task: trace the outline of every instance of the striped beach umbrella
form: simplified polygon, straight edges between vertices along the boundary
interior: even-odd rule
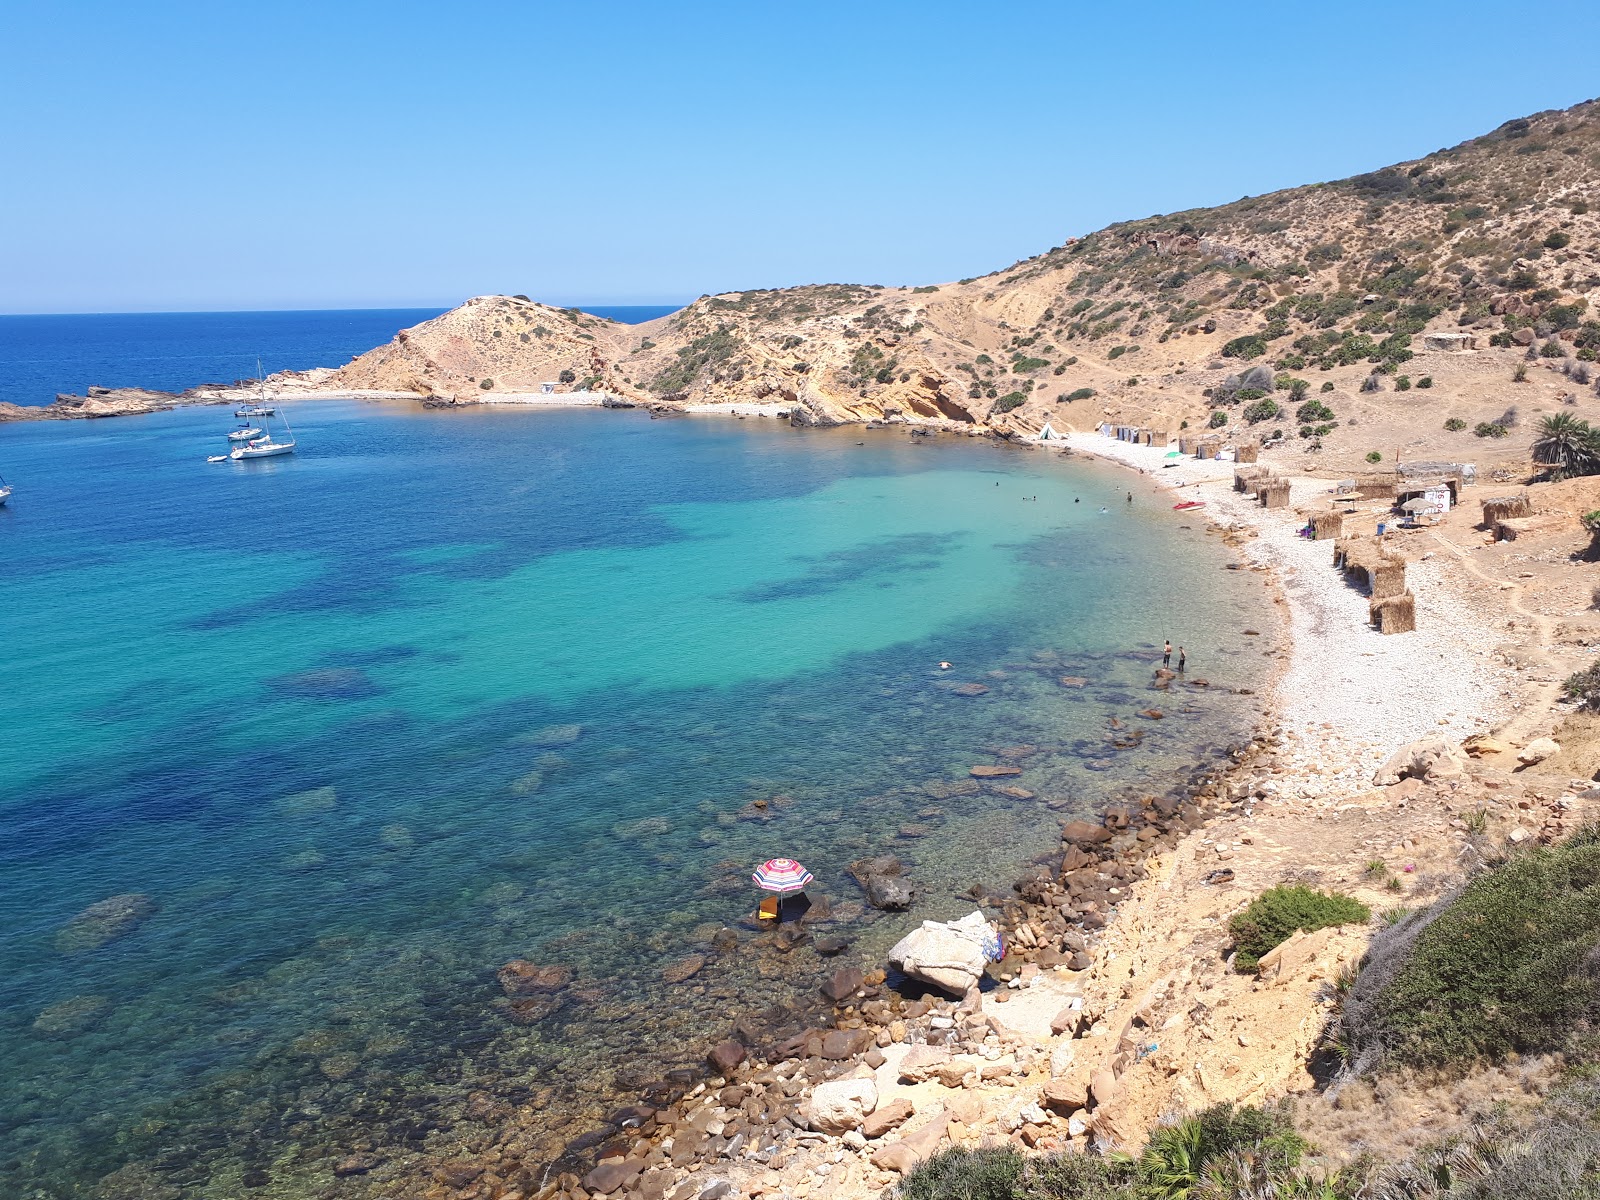
[[[802,891],[815,877],[798,862],[787,858],[775,858],[762,863],[751,877],[754,883],[763,890],[775,893],[781,896]]]

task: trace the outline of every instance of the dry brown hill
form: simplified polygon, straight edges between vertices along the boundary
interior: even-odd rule
[[[630,327],[509,297],[479,297],[361,357],[340,372],[341,384],[470,397],[559,379],[661,404],[783,402],[803,424],[891,419],[1030,433],[1045,422],[1084,428],[1106,417],[1169,428],[1214,422],[1227,432],[1280,438],[1282,448],[1322,453],[1330,464],[1414,441],[1419,423],[1465,421],[1464,439],[1514,404],[1531,413],[1569,396],[1592,405],[1587,361],[1600,345],[1593,298],[1600,285],[1600,101],[1516,120],[1464,144],[1357,177],[1116,225],[981,278],[918,288],[827,285],[705,296],[670,317]],[[1467,332],[1478,338],[1477,355],[1423,350],[1422,333]],[[1467,443],[1480,457],[1521,453],[1516,433],[1504,442]],[[1530,383],[1512,383],[1515,367],[1532,349]],[[1327,406],[1334,416],[1297,416],[1307,399]],[[1270,367],[1249,380],[1232,379],[1251,364]]]

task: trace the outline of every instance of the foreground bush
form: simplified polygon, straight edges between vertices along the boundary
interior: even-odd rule
[[[1362,970],[1345,1001],[1339,1038],[1356,1069],[1364,1071],[1388,1063],[1459,1069],[1506,1056],[1561,1049],[1574,1036],[1592,1031],[1600,1014],[1600,987],[1593,964],[1600,947],[1600,828],[1590,826],[1559,847],[1528,850],[1472,880],[1455,896],[1375,937]]]
[[[898,1191],[902,1200],[1243,1200],[1247,1197],[1314,1197],[1337,1200],[1353,1194],[1339,1177],[1320,1182],[1297,1170],[1308,1148],[1284,1110],[1220,1105],[1154,1131],[1139,1158],[1096,1156],[1069,1152],[1028,1158],[1012,1147],[971,1150],[953,1147],[929,1159],[905,1177]]]
[[[1274,887],[1261,894],[1241,913],[1233,917],[1229,927],[1236,944],[1235,967],[1242,972],[1254,972],[1259,959],[1298,931],[1310,932],[1338,925],[1365,922],[1370,918],[1370,909],[1354,899],[1337,893],[1323,893],[1301,886]]]

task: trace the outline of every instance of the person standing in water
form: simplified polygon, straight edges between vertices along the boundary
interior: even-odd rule
[[[1127,494],[1127,502],[1131,504],[1133,501],[1133,496],[1130,490]]]
[[[1164,667],[1169,667],[1173,648],[1169,639],[1164,644],[1163,658],[1162,661]]]
[[[1185,671],[1186,655],[1184,647],[1181,644],[1178,648],[1178,665],[1177,670],[1181,673]]]

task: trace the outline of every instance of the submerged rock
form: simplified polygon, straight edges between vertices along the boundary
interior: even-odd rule
[[[267,686],[281,693],[306,699],[333,700],[366,698],[379,694],[381,690],[361,668],[342,666],[320,668],[278,676],[267,680]]]
[[[516,998],[556,991],[568,985],[574,977],[573,968],[565,965],[537,965],[527,960],[509,961],[498,970],[496,977],[506,996]]]
[[[58,932],[55,939],[58,949],[65,953],[75,953],[100,947],[131,932],[156,912],[158,907],[149,895],[141,893],[125,893],[106,898],[89,906],[69,920]]]
[[[274,802],[274,809],[285,815],[303,815],[326,811],[334,808],[337,802],[337,793],[335,788],[330,785],[291,794]]]
[[[35,1032],[51,1036],[66,1036],[81,1032],[98,1023],[111,1010],[111,1002],[108,997],[97,995],[79,995],[56,1003],[41,1010],[32,1026]]]
[[[577,741],[583,733],[583,726],[577,723],[552,725],[521,735],[514,740],[519,743],[540,746],[551,746],[566,745]]]

